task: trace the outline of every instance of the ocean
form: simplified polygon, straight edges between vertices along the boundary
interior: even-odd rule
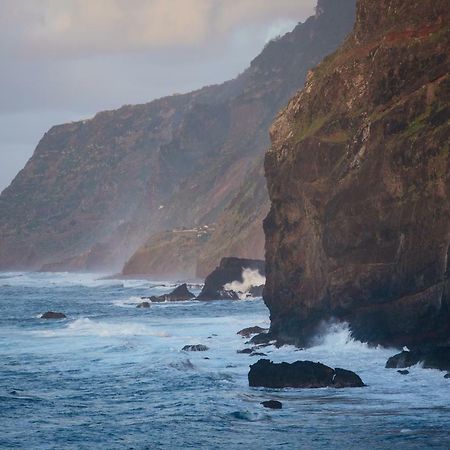
[[[407,449],[450,448],[450,379],[444,379],[444,372],[414,366],[406,376],[384,367],[387,358],[396,353],[395,349],[373,348],[351,339],[346,325],[336,325],[310,349],[301,350],[288,346],[277,349],[273,345],[262,350],[273,361],[311,360],[356,371],[367,385],[363,388],[335,389],[277,389],[249,388],[247,377],[249,366],[260,358],[236,353],[249,345],[236,332],[247,326],[269,326],[269,315],[262,299],[234,301],[162,303],[143,310],[136,308],[141,296],[169,292],[175,285],[141,280],[101,280],[96,274],[1,273],[0,281],[0,449],[7,449],[241,449]],[[63,320],[45,320],[38,317],[48,310],[64,312],[68,318]],[[283,402],[283,410],[266,410],[260,403],[271,398]],[[205,352],[184,352],[182,346],[202,343],[210,348]]]

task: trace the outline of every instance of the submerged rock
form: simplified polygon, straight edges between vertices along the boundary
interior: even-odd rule
[[[260,260],[246,259],[231,257],[222,258],[222,259],[218,267],[206,277],[204,286],[197,299],[206,301],[211,300],[226,300],[224,299],[238,300],[239,296],[233,291],[225,290],[224,285],[235,282],[243,282],[242,272],[246,269],[258,270],[261,275],[265,275],[265,262]]]
[[[269,331],[266,329],[258,326],[255,326],[251,327],[245,328],[237,332],[236,334],[240,335],[243,337],[248,338],[253,335],[266,332]]]
[[[398,373],[402,375],[406,375],[410,373],[408,370],[397,370]]]
[[[58,312],[49,311],[44,313],[41,316],[42,319],[62,319],[67,318],[65,314],[64,313]]]
[[[269,401],[264,401],[260,403],[266,408],[275,409],[282,409],[282,404],[280,401],[274,400],[267,400]]]
[[[401,369],[410,367],[420,362],[424,368],[429,369],[427,368],[442,370],[450,370],[450,347],[434,347],[430,348],[427,348],[408,351],[403,351],[400,353],[389,358],[386,364],[385,368],[394,368]]]
[[[135,307],[140,308],[150,308],[150,303],[146,301],[140,303]]]
[[[450,379],[450,372],[449,372],[445,374],[444,377],[446,379]]]
[[[194,345],[185,345],[182,349],[182,351],[206,351],[210,349],[205,345],[201,344],[196,344]]]
[[[360,377],[353,372],[342,369],[334,369],[318,362],[304,361],[297,361],[293,363],[274,363],[266,359],[260,359],[258,362],[250,366],[250,370],[248,375],[249,385],[253,387],[282,388],[289,387],[294,388],[347,387],[361,387],[365,386]]]

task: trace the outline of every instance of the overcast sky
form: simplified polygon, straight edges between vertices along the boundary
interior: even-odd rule
[[[232,78],[244,70],[268,40],[293,28],[295,24],[313,13],[316,0],[0,0],[0,191],[7,186],[32,154],[40,138],[52,125],[89,117],[101,110],[116,108],[124,104],[144,103],[158,97],[178,92],[183,92]]]

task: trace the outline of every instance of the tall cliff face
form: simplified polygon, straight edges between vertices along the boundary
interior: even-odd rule
[[[321,14],[311,18],[280,39],[269,43],[246,71],[234,80],[187,94],[163,98],[144,105],[125,106],[117,110],[99,113],[93,119],[53,127],[41,140],[29,162],[0,197],[0,268],[38,268],[44,265],[49,270],[92,270],[119,269],[132,252],[153,233],[179,227],[189,228],[217,222],[221,228],[227,221],[220,215],[238,193],[248,174],[260,161],[269,143],[267,131],[276,113],[303,84],[307,70],[336,48],[351,28],[354,18],[354,0],[322,0]],[[258,249],[248,249],[250,257],[262,251],[262,227],[258,227]],[[340,3],[340,17],[334,17],[330,5]],[[262,173],[257,171],[255,183],[262,184]],[[256,201],[268,202],[264,195]]]
[[[305,345],[322,321],[336,318],[350,322],[354,336],[373,343],[407,345],[447,342],[450,336],[450,299],[449,288],[450,266],[450,76],[450,9],[447,0],[358,0],[355,29],[342,47],[311,72],[303,90],[296,94],[271,127],[272,147],[266,155],[265,166],[272,209],[265,221],[267,280],[264,298],[271,312],[271,333],[281,341]]]
[[[157,236],[151,236],[137,251],[125,265],[123,273],[127,275],[138,274],[160,274],[160,266],[172,267],[172,273],[192,273],[204,278],[220,261],[223,256],[235,256],[243,258],[262,258],[264,254],[264,237],[262,222],[269,209],[269,202],[263,174],[263,155],[269,145],[268,128],[279,109],[286,104],[291,95],[303,86],[308,70],[337,48],[354,24],[355,0],[319,0],[316,15],[299,25],[290,33],[268,44],[261,54],[252,61],[250,69],[244,75],[247,79],[240,95],[235,102],[240,108],[244,105],[264,103],[267,113],[262,120],[256,121],[254,106],[242,109],[242,114],[238,120],[242,128],[242,135],[235,138],[229,134],[228,151],[233,151],[233,158],[222,166],[225,171],[228,164],[233,164],[232,170],[223,173],[215,172],[211,174],[211,185],[215,180],[224,180],[220,189],[228,193],[226,206],[212,202],[208,206],[210,212],[193,225],[211,224],[215,222],[212,233],[208,239],[192,240],[182,259],[178,248],[179,234],[165,234],[165,254],[160,253],[161,246]],[[183,211],[187,204],[198,209],[203,203],[203,199],[194,197],[189,191],[177,193],[170,203],[177,205],[176,210]],[[176,224],[192,227],[192,222]],[[242,157],[249,153],[250,161]],[[195,175],[200,178],[204,175],[199,173]],[[156,253],[161,257],[154,259]]]

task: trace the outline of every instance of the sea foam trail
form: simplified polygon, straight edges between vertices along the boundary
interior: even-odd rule
[[[65,328],[54,330],[47,330],[38,333],[47,337],[60,336],[97,336],[104,337],[127,336],[145,336],[166,337],[170,337],[170,333],[157,331],[149,326],[137,323],[115,323],[92,320],[88,318],[80,318],[69,324]]]

